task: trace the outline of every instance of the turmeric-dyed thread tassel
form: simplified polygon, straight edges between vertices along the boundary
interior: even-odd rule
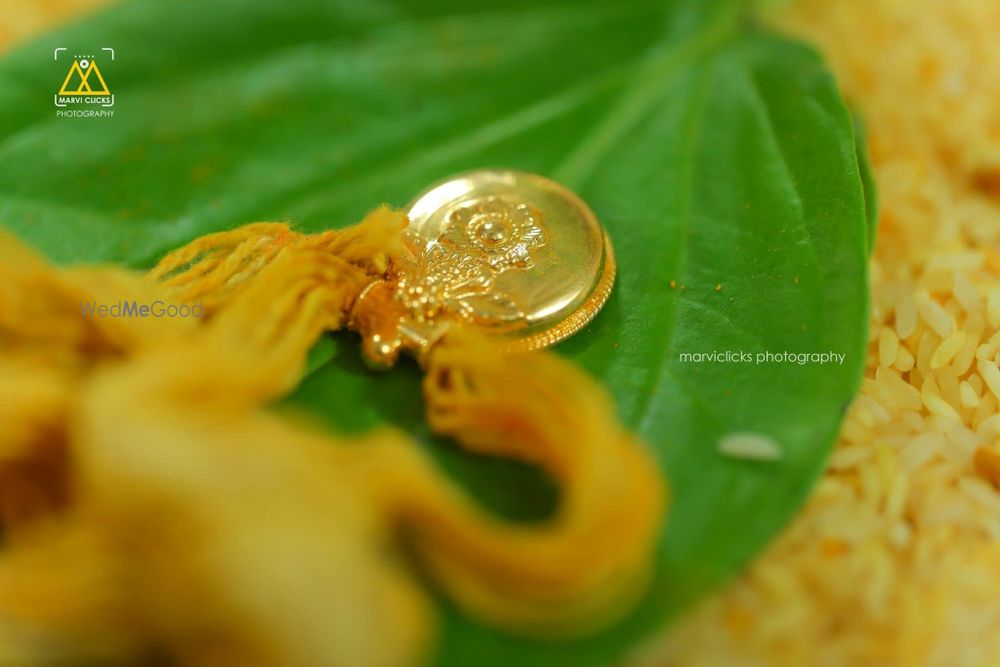
[[[395,494],[418,549],[448,592],[473,615],[515,630],[541,636],[581,633],[604,625],[630,606],[644,588],[650,565],[650,547],[658,534],[665,503],[664,490],[656,466],[644,448],[618,424],[608,395],[576,367],[546,352],[501,354],[496,345],[478,334],[457,330],[448,334],[428,355],[424,390],[430,427],[473,453],[516,459],[543,468],[557,483],[562,494],[554,517],[537,526],[522,526],[483,517],[456,490],[405,472],[396,482]]]
[[[169,254],[146,276],[111,268],[54,268],[15,240],[0,234],[0,400],[0,516],[5,541],[0,549],[0,664],[44,665],[78,661],[135,662],[157,650],[184,665],[288,667],[340,664],[387,667],[415,664],[429,649],[434,625],[429,603],[409,574],[401,536],[435,582],[473,617],[517,631],[548,637],[591,631],[621,615],[642,591],[665,504],[664,485],[646,449],[621,427],[605,392],[571,364],[544,352],[503,352],[542,346],[582,326],[602,304],[615,273],[609,243],[581,201],[571,198],[557,216],[531,194],[552,182],[523,175],[505,180],[516,189],[442,204],[446,209],[431,237],[414,236],[419,223],[382,207],[355,227],[306,236],[278,223],[259,223],[203,237]],[[432,464],[408,438],[385,428],[355,443],[318,432],[311,426],[268,412],[267,405],[293,388],[302,376],[307,352],[322,333],[349,325],[359,330],[375,363],[389,364],[400,349],[410,349],[426,368],[424,391],[431,428],[474,453],[513,458],[540,466],[560,485],[561,499],[554,517],[535,525],[511,524],[481,509]],[[532,322],[518,286],[547,261],[546,251],[594,256],[570,288],[579,292],[572,308],[553,321]],[[86,317],[80,303],[112,303],[126,299],[202,306],[201,320]],[[562,250],[553,246],[564,225],[583,225],[574,238],[592,241],[590,248]]]

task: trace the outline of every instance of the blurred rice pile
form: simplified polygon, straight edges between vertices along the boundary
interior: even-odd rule
[[[1000,665],[1000,418],[997,407],[1000,396],[1000,115],[1000,2],[989,0],[816,0],[794,4],[784,26],[816,43],[828,58],[849,100],[866,121],[881,200],[880,229],[873,263],[871,338],[863,388],[846,421],[838,447],[810,503],[777,543],[731,586],[684,620],[666,639],[644,650],[638,664],[677,667],[906,667],[910,666],[989,667]]]

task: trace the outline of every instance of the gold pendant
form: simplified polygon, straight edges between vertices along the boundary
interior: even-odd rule
[[[419,359],[455,324],[476,329],[502,340],[508,349],[529,350],[552,345],[584,327],[606,302],[614,282],[616,267],[610,239],[589,207],[577,195],[554,181],[534,174],[508,170],[478,170],[461,174],[430,187],[415,198],[406,212],[410,223],[404,234],[404,252],[383,280],[375,282],[363,291],[354,310],[354,328],[362,333],[366,358],[379,368],[393,364],[402,350],[408,350]]]

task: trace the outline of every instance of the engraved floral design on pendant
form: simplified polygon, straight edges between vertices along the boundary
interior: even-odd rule
[[[463,203],[448,213],[439,236],[431,241],[411,233],[406,238],[407,251],[400,263],[396,296],[415,321],[429,323],[448,315],[493,328],[508,329],[527,318],[514,296],[496,288],[496,278],[507,270],[528,270],[534,265],[532,252],[545,243],[542,214],[536,208],[497,196],[488,196]]]

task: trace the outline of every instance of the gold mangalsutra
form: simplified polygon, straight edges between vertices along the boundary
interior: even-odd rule
[[[575,333],[589,322],[606,302],[613,285],[616,267],[611,242],[592,211],[577,195],[558,183],[538,175],[508,170],[469,171],[434,185],[418,195],[408,209],[409,226],[404,233],[404,251],[383,280],[377,281],[362,293],[355,313],[378,308],[382,316],[358,318],[375,324],[357,326],[365,338],[366,357],[378,366],[391,365],[403,348],[421,357],[456,322],[500,338],[508,349],[532,350],[550,345]]]

